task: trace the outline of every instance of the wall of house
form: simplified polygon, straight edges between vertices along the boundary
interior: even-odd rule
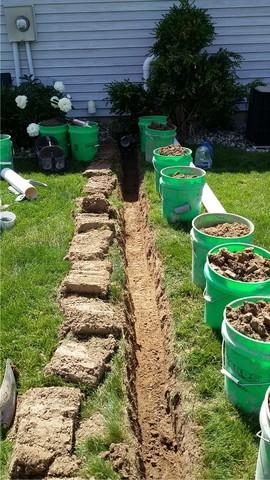
[[[104,84],[113,80],[129,79],[135,81],[142,80],[142,65],[153,41],[153,26],[174,2],[169,0],[45,0],[34,0],[30,2],[19,0],[2,0],[3,6],[33,4],[35,9],[37,41],[32,44],[33,59],[36,75],[42,81],[49,84],[57,80],[63,80],[66,85],[67,92],[72,95],[76,116],[87,116],[87,102],[90,98],[96,101],[98,116],[104,116],[110,112],[105,99]],[[217,36],[211,52],[222,46],[242,54],[244,60],[239,75],[242,82],[246,83],[257,77],[270,83],[270,0],[197,0],[196,4],[201,7],[208,8],[216,27]],[[1,72],[9,71],[15,77],[11,45],[8,41],[3,10],[1,8]],[[20,48],[22,74],[29,74],[23,44]]]

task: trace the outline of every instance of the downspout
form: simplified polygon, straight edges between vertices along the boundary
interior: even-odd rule
[[[16,84],[18,87],[20,84],[20,80],[21,74],[19,56],[19,52],[18,43],[16,42],[12,42],[13,53],[15,70]]]
[[[32,55],[30,43],[29,41],[25,41],[26,54],[28,63],[29,71],[29,72],[33,79],[35,78],[34,71],[33,63],[32,59]]]
[[[146,58],[143,64],[143,74],[144,86],[144,90],[147,90],[147,81],[150,75],[150,66],[152,62],[155,58],[154,54]]]

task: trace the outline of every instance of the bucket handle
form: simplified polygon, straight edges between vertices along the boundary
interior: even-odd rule
[[[264,386],[268,386],[270,385],[270,381],[266,383],[241,383],[239,379],[238,379],[229,372],[225,367],[224,357],[225,349],[225,342],[223,338],[222,345],[222,367],[220,371],[220,372],[229,379],[233,381],[234,383],[240,387],[251,387]]]
[[[270,439],[264,438],[262,434],[262,430],[260,430],[260,431],[256,433],[256,435],[259,439],[264,441],[268,443],[270,443]]]
[[[209,296],[206,292],[206,287],[203,292],[203,297],[205,301],[209,303],[213,303],[217,301],[218,300],[213,300],[213,298]]]
[[[184,204],[180,206],[175,208],[174,211],[177,214],[183,213],[187,212],[191,210],[191,205],[187,203],[185,204]]]

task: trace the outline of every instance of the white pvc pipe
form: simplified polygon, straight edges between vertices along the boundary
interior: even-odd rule
[[[20,193],[24,194],[27,199],[32,200],[36,198],[37,196],[37,192],[36,188],[31,185],[29,181],[26,180],[11,169],[7,168],[5,168],[1,170],[1,174],[2,178],[8,182],[12,187]]]
[[[144,85],[144,89],[147,90],[147,81],[150,75],[150,66],[152,62],[155,58],[154,54],[146,58],[143,64],[143,75]]]
[[[30,43],[29,41],[25,41],[25,45],[27,58],[29,70],[30,75],[34,78],[35,78],[34,71],[33,63],[32,59],[32,55]]]
[[[20,84],[20,80],[21,74],[19,56],[19,52],[18,43],[16,42],[12,42],[13,53],[15,70],[16,84],[18,87]]]

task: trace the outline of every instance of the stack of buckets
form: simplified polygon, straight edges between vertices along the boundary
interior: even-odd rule
[[[165,145],[157,144],[153,150],[153,164],[155,171],[155,178],[156,190],[161,194],[163,216],[170,222],[192,221],[191,239],[192,243],[192,280],[199,287],[204,289],[205,309],[205,321],[212,329],[221,330],[223,339],[222,350],[222,367],[221,371],[224,376],[224,384],[225,392],[229,401],[244,412],[250,414],[260,414],[260,420],[261,430],[258,434],[260,441],[260,446],[257,464],[256,480],[270,480],[270,370],[270,343],[256,340],[242,334],[232,327],[226,316],[226,306],[237,307],[247,302],[270,301],[270,280],[258,282],[243,282],[224,277],[216,272],[209,261],[209,255],[219,252],[223,247],[232,252],[239,252],[249,247],[253,248],[254,252],[270,260],[270,252],[253,244],[254,225],[247,219],[238,215],[227,213],[211,214],[206,213],[200,215],[202,192],[205,181],[205,171],[188,166],[192,160],[190,149],[185,149],[185,154],[180,157],[165,157],[159,154],[159,147]],[[216,237],[205,233],[200,229],[222,223],[233,223],[234,221],[248,226],[248,233],[240,237]],[[142,127],[142,119],[140,119],[141,143],[142,154],[147,150],[147,141],[148,127]],[[178,173],[182,174],[195,175],[194,179],[182,177]],[[162,120],[149,118],[149,123]],[[149,161],[151,155],[149,151],[147,159]]]
[[[209,255],[217,253],[224,248],[232,252],[239,252],[249,247],[253,248],[255,253],[270,260],[270,252],[253,244],[253,238],[254,226],[248,219],[234,214],[225,213],[223,214],[203,214],[198,216],[193,220],[191,233],[192,249],[192,280],[199,287],[204,288],[205,310],[205,321],[212,329],[221,330],[223,339],[222,350],[222,367],[221,372],[224,376],[224,384],[225,392],[229,401],[245,413],[258,415],[261,408],[260,419],[262,432],[258,434],[261,439],[257,467],[256,480],[270,480],[270,416],[268,403],[270,380],[270,343],[253,339],[242,334],[233,328],[226,315],[227,306],[234,308],[241,306],[246,302],[270,301],[270,280],[255,282],[243,282],[224,277],[213,269],[209,260]],[[237,222],[248,226],[249,232],[241,237],[229,238],[210,236],[200,229],[226,222],[230,223]]]
[[[79,162],[91,162],[94,158],[97,152],[99,128],[97,123],[93,122],[85,126],[69,124],[61,124],[53,126],[49,125],[47,126],[40,125],[40,136],[50,136],[56,138],[60,147],[64,150],[65,157],[69,157],[69,144],[70,142],[73,159]]]

